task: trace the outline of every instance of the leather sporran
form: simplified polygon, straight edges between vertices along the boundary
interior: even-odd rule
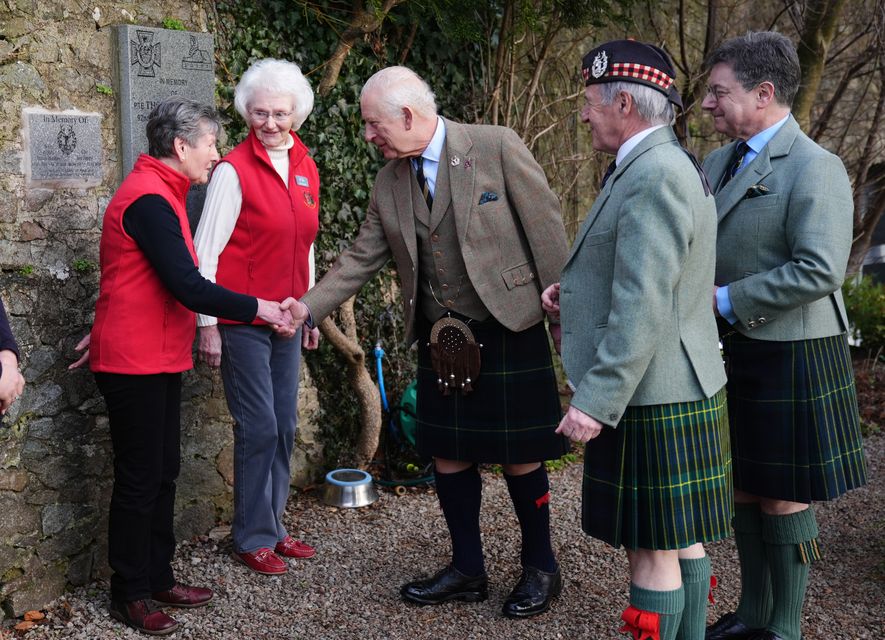
[[[480,347],[468,325],[458,319],[450,317],[443,317],[434,323],[431,329],[429,345],[433,369],[437,373],[439,390],[445,395],[450,395],[453,390],[458,391],[465,395],[473,390],[473,385],[479,374],[481,361],[480,354]]]

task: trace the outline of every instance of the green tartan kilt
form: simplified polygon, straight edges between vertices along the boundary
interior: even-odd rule
[[[504,464],[536,462],[560,457],[569,451],[569,440],[555,433],[562,414],[545,326],[542,322],[520,332],[510,331],[493,319],[481,322],[471,321],[469,325],[478,343],[482,344],[480,374],[473,384],[474,391],[466,395],[454,392],[447,396],[438,391],[437,375],[432,368],[429,346],[430,323],[422,319],[418,327],[418,355],[416,445],[421,455],[463,461]]]
[[[866,483],[866,469],[854,378],[847,338],[844,334],[816,339],[785,342],[761,341],[736,333],[722,338],[728,377],[727,387],[734,468],[735,488],[754,495],[802,503],[830,500]]]
[[[730,534],[733,503],[732,471],[725,388],[706,400],[651,406],[629,406],[617,428],[604,427],[600,435],[586,443],[583,482],[582,527],[586,533],[617,548],[664,550],[685,548],[695,543],[718,540]]]

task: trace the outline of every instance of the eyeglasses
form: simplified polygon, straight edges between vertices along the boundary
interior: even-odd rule
[[[288,121],[294,111],[276,111],[272,113],[261,110],[250,111],[251,118],[257,123],[265,123],[271,116],[277,124],[282,124]]]
[[[728,96],[732,92],[729,90],[721,87],[717,85],[712,86],[707,84],[706,89],[706,96],[711,97],[717,101],[718,101]]]

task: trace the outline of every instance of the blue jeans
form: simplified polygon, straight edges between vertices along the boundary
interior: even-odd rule
[[[261,548],[272,548],[288,534],[282,522],[290,487],[289,462],[293,446],[297,419],[297,393],[300,367],[301,331],[291,339],[281,338],[266,326],[240,325],[219,325],[222,342],[221,372],[229,410],[236,423],[234,431],[234,516],[232,526],[233,547],[236,552],[253,552]]]

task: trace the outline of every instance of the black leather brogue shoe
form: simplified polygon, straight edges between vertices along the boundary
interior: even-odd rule
[[[405,600],[421,604],[437,604],[452,600],[459,600],[471,602],[477,602],[486,600],[488,596],[488,582],[486,573],[473,577],[465,575],[449,564],[439,571],[432,577],[407,583],[401,587],[400,594]]]
[[[518,582],[505,601],[502,610],[505,616],[513,618],[524,618],[540,614],[548,610],[553,599],[560,594],[562,587],[561,571],[558,566],[555,572],[545,572],[532,567],[523,567],[523,571]]]
[[[783,640],[783,638],[776,633],[772,631],[768,630],[762,630],[751,636],[750,636],[748,640]]]
[[[764,629],[758,629],[750,628],[738,617],[736,613],[730,612],[720,617],[716,622],[706,628],[705,636],[705,640],[749,640],[753,635],[764,631]]]

